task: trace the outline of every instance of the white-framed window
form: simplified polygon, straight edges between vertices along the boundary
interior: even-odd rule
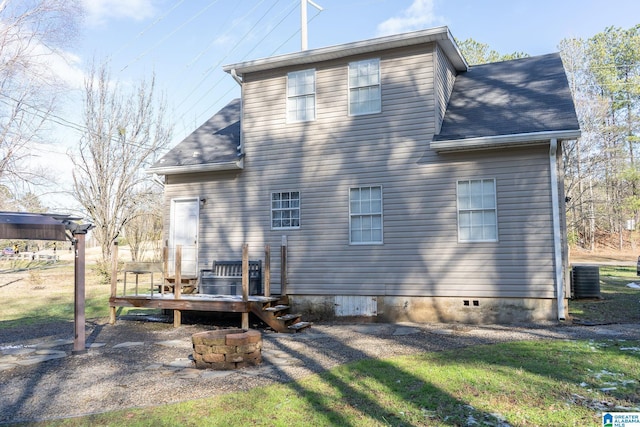
[[[271,225],[272,229],[283,229],[300,228],[300,191],[288,191],[286,192],[275,192],[271,193]]]
[[[315,69],[310,69],[287,73],[287,121],[291,122],[310,121],[315,120],[316,94],[315,73]]]
[[[349,63],[349,115],[355,115],[381,113],[380,59],[369,59],[366,60]]]
[[[496,190],[496,179],[479,179],[477,180],[462,180],[457,182],[458,224],[458,240],[461,242],[493,242],[498,240]]]
[[[350,244],[383,244],[383,213],[382,190],[382,186],[368,186],[366,187],[360,187],[350,188],[349,194],[350,210]]]

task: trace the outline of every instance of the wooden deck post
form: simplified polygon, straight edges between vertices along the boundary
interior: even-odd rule
[[[281,252],[281,262],[280,266],[281,280],[281,295],[286,295],[287,293],[287,246],[288,246],[287,241],[287,235],[283,236],[282,235]]]
[[[111,296],[112,298],[116,297],[117,289],[118,260],[118,242],[114,240],[112,248],[112,260],[111,279],[110,283],[111,287]],[[110,314],[109,323],[113,325],[116,321],[116,306],[110,306],[109,310]]]
[[[168,266],[169,254],[169,250],[168,246],[164,246],[163,249],[162,257],[163,263],[163,275],[162,286],[160,290],[162,295],[163,293],[164,295],[165,285],[167,283],[169,275],[168,274]]]
[[[174,299],[180,299],[181,293],[181,269],[182,249],[182,245],[177,245],[175,248],[175,267],[174,274],[175,278],[174,287]],[[181,324],[181,310],[174,310],[174,327],[178,328]]]
[[[271,293],[270,292],[270,246],[266,244],[265,249],[265,258],[264,281],[264,296],[266,297],[270,297]]]
[[[242,251],[242,276],[241,280],[242,284],[242,298],[244,303],[248,303],[249,289],[249,269],[248,244],[243,244]],[[243,312],[242,317],[241,327],[244,331],[249,329],[249,312]]]

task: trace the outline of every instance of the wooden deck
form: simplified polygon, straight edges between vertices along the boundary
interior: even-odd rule
[[[264,304],[278,301],[278,297],[249,296],[247,301],[243,300],[242,296],[224,295],[188,294],[181,294],[176,298],[174,293],[165,292],[164,294],[156,293],[152,295],[150,293],[144,294],[120,296],[114,296],[109,299],[109,303],[111,307],[129,307],[158,309],[185,310],[216,312],[247,313],[251,312],[251,307],[253,303],[257,303]]]
[[[114,296],[109,299],[109,303],[112,314],[111,322],[115,323],[115,307],[129,307],[155,309],[166,309],[174,311],[174,326],[180,326],[180,312],[185,311],[193,311],[237,313],[242,314],[242,329],[248,329],[248,316],[251,312],[276,331],[286,333],[295,333],[310,327],[311,323],[301,321],[301,315],[289,313],[288,297],[249,296],[246,300],[241,296],[228,295],[184,294],[177,296],[173,293],[166,292],[165,294],[155,293],[132,295]]]
[[[253,313],[277,332],[295,333],[308,328],[312,323],[301,321],[301,315],[289,313],[289,300],[286,295],[270,296],[270,248],[265,246],[265,256],[266,272],[264,284],[264,295],[249,295],[249,270],[248,245],[244,244],[242,250],[241,295],[219,295],[196,292],[199,288],[199,277],[184,277],[180,274],[181,268],[181,246],[176,247],[176,262],[174,271],[179,273],[170,278],[167,273],[168,248],[164,247],[162,268],[156,263],[126,263],[123,271],[118,271],[118,254],[117,245],[114,245],[112,262],[111,293],[109,301],[111,325],[116,322],[116,307],[127,307],[173,310],[175,327],[181,326],[181,311],[241,313],[241,329],[249,329],[249,313]],[[135,281],[127,290],[127,272],[135,276]],[[123,276],[121,292],[118,289],[118,273]],[[160,284],[154,280],[154,273],[161,272]],[[149,275],[149,281],[140,282],[140,275]]]

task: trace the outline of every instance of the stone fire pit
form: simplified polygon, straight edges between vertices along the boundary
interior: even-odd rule
[[[261,352],[262,344],[262,339],[261,332],[256,330],[228,329],[222,329],[197,333],[192,335],[193,349],[193,357],[195,361],[196,368],[202,369],[229,370],[258,365],[262,362]]]

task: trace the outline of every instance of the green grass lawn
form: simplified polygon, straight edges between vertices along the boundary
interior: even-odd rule
[[[0,266],[0,301],[2,301],[2,310],[0,310],[0,328],[9,328],[46,322],[65,320],[73,320],[74,314],[74,263],[64,261],[54,264],[48,264],[24,261],[1,261]],[[109,306],[110,286],[101,282],[100,277],[94,273],[92,266],[88,265],[86,269],[85,280],[85,315],[87,319],[108,318],[109,314]],[[123,314],[129,312],[130,308],[122,308],[118,313]],[[20,270],[20,275],[15,274],[12,269]]]
[[[601,426],[601,412],[617,406],[619,411],[640,411],[640,342],[607,340],[599,341],[574,341],[546,340],[477,346],[459,350],[379,360],[367,360],[341,366],[321,374],[288,384],[258,388],[245,392],[157,407],[125,410],[86,417],[48,422],[46,426],[247,426],[434,426],[499,425],[502,420],[514,426]],[[604,393],[603,388],[613,389]]]
[[[636,273],[636,267],[600,267],[600,287],[601,299],[569,300],[569,314],[576,321],[595,324],[618,323],[640,323],[640,290],[627,287],[627,283],[636,282],[640,283],[640,279]]]

